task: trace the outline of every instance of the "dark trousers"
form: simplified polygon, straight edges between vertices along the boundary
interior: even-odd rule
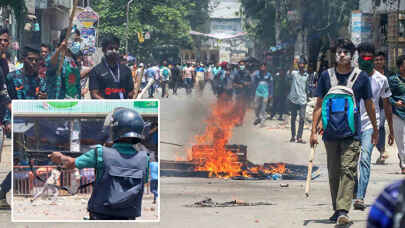
[[[168,96],[168,81],[163,81],[161,82],[162,94],[162,98],[166,96]]]
[[[153,192],[154,198],[154,200],[155,202],[158,196],[158,180],[151,180],[150,183],[150,187],[152,194]]]
[[[234,111],[239,114],[237,115],[240,117],[239,124],[243,124],[244,119],[248,106],[248,94],[246,93],[242,92],[238,94],[237,94],[235,98],[235,104]]]
[[[281,115],[280,116],[281,119],[282,117],[282,116],[286,111],[286,96],[282,97],[283,96],[274,96],[272,109],[271,114],[272,112],[271,116],[273,117],[277,114]]]
[[[291,104],[291,126],[292,138],[295,138],[296,134],[296,125],[297,113],[299,116],[299,124],[297,136],[297,139],[302,139],[303,130],[304,126],[305,116],[306,109],[306,105],[300,105],[292,103]]]
[[[11,187],[11,170],[7,175],[5,179],[3,181],[0,186],[2,193],[6,194],[7,193],[10,191]]]
[[[190,95],[192,93],[193,83],[192,78],[185,78],[184,81],[185,86],[187,95]]]
[[[177,90],[179,86],[180,82],[181,81],[174,80],[172,83],[174,84],[172,86],[173,94],[177,95]]]
[[[90,215],[90,220],[136,220],[136,217],[123,217],[113,216],[101,214],[91,212],[89,213]]]
[[[149,96],[151,99],[154,95],[155,89],[155,82],[149,87],[148,92],[149,92]]]

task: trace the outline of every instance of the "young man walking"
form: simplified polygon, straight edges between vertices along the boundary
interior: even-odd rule
[[[388,99],[391,95],[391,93],[387,78],[379,72],[375,70],[373,65],[375,50],[374,46],[369,43],[360,43],[357,49],[359,56],[359,65],[360,69],[366,72],[369,76],[372,92],[372,99],[374,103],[376,114],[377,126],[379,126],[380,116],[379,100],[383,99],[385,115],[387,117],[389,128],[389,145],[393,145],[393,139],[394,135],[393,131],[391,106]],[[372,143],[373,126],[368,115],[367,114],[364,101],[361,101],[360,105],[361,125],[361,152],[359,164],[359,180],[356,179],[356,196],[354,204],[354,209],[363,210],[366,208],[364,201],[365,196],[369,180],[371,168],[371,157],[374,145]]]
[[[351,41],[346,39],[338,39],[335,46],[336,58],[336,67],[328,69],[327,71],[322,72],[318,81],[316,93],[317,100],[313,115],[313,122],[310,141],[312,147],[318,144],[317,128],[320,120],[322,120],[323,139],[327,154],[327,163],[331,196],[334,213],[330,218],[331,221],[335,221],[339,225],[347,225],[352,223],[348,215],[352,203],[355,181],[357,174],[357,168],[360,151],[360,143],[361,123],[357,105],[363,100],[374,131],[371,138],[373,144],[376,144],[378,137],[377,125],[370,81],[366,72],[361,71],[357,68],[351,68],[352,58],[355,51],[355,47]]]
[[[292,71],[289,76],[292,81],[292,83],[288,99],[290,103],[291,115],[291,130],[292,134],[290,142],[295,142],[295,137],[297,133],[297,143],[301,143],[305,144],[306,143],[302,138],[303,131],[305,120],[305,114],[306,110],[308,87],[308,79],[309,75],[305,71],[306,60],[302,57],[301,57],[298,63],[299,71]],[[299,122],[298,133],[296,131],[296,119],[299,112]]]
[[[388,153],[385,149],[385,144],[386,140],[385,139],[386,135],[385,126],[385,122],[386,118],[384,112],[385,111],[382,98],[379,101],[380,114],[379,133],[379,139],[377,144],[376,147],[380,153],[380,157],[377,159],[376,164],[384,164],[386,159],[390,156],[389,155]],[[393,74],[386,68],[385,64],[386,60],[386,54],[383,52],[379,52],[375,55],[374,62],[374,66],[375,70],[382,74],[384,76],[388,79]]]
[[[256,71],[253,77],[254,84],[255,90],[255,98],[256,110],[255,108],[256,119],[254,123],[254,125],[256,125],[263,122],[266,118],[266,108],[268,103],[271,99],[273,94],[273,79],[271,75],[267,70],[266,65],[266,63],[261,63],[259,71]]]

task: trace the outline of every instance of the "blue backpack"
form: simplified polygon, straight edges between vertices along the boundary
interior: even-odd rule
[[[356,112],[358,112],[355,99],[353,90],[352,88],[359,75],[361,71],[359,68],[355,68],[350,75],[347,81],[346,85],[338,85],[338,82],[334,68],[329,68],[328,72],[330,79],[331,87],[326,95],[323,100],[322,107],[322,119],[324,134],[327,138],[342,139],[354,136],[355,132],[355,120],[354,116]]]

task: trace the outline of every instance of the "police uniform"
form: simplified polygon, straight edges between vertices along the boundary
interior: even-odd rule
[[[111,125],[114,143],[112,148],[99,146],[82,155],[75,160],[75,166],[80,169],[85,168],[96,168],[96,179],[93,192],[88,203],[88,210],[90,214],[90,219],[95,220],[131,220],[141,216],[144,185],[148,179],[148,157],[146,151],[138,151],[132,146],[135,144],[119,142],[119,139],[126,138],[137,140],[143,139],[142,133],[144,128],[144,123],[141,116],[134,110],[123,108],[113,112]]]

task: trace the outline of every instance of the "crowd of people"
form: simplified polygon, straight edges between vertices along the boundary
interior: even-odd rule
[[[67,31],[62,32],[59,45],[53,52],[46,44],[38,48],[28,45],[23,49],[21,63],[12,64],[7,53],[10,36],[6,29],[0,29],[0,60],[0,111],[2,122],[1,134],[10,130],[10,100],[15,99],[81,99],[89,97],[93,99],[128,99],[135,98],[147,92],[146,97],[155,98],[160,86],[161,98],[169,98],[170,89],[175,97],[182,88],[189,97],[194,93],[202,96],[207,85],[218,100],[218,104],[225,105],[232,102],[236,110],[240,112],[239,126],[243,124],[245,114],[248,108],[253,108],[256,116],[254,125],[263,125],[264,121],[278,116],[278,120],[283,120],[283,115],[287,113],[291,115],[291,142],[304,143],[303,132],[307,105],[311,97],[316,98],[316,104],[313,112],[310,145],[314,148],[318,143],[318,134],[322,135],[326,151],[331,195],[334,214],[329,219],[341,225],[352,223],[348,215],[353,202],[354,209],[362,210],[366,208],[364,201],[371,171],[371,155],[375,145],[380,154],[376,164],[384,164],[389,155],[385,151],[386,128],[384,123],[388,122],[388,145],[396,142],[401,173],[405,175],[405,149],[404,145],[405,123],[405,56],[398,57],[397,62],[398,73],[388,72],[385,62],[386,56],[384,52],[377,52],[371,43],[361,43],[357,47],[348,39],[338,39],[333,51],[336,55],[336,63],[334,67],[316,72],[309,65],[304,55],[293,60],[288,69],[275,68],[269,55],[261,62],[254,63],[242,60],[235,64],[225,62],[208,64],[189,62],[184,64],[170,63],[164,59],[153,64],[147,63],[129,64],[119,53],[120,40],[114,36],[106,36],[101,44],[104,55],[99,64],[92,64],[80,51],[80,32],[73,30],[71,37],[66,37]],[[405,193],[402,189],[405,185],[402,181],[387,188],[372,207],[369,219],[369,227],[392,227],[397,202],[403,200],[399,195]],[[10,172],[0,187],[0,207],[8,207],[5,196],[11,187]],[[358,61],[353,61],[356,50],[358,54]],[[299,116],[298,130],[295,125]]]

